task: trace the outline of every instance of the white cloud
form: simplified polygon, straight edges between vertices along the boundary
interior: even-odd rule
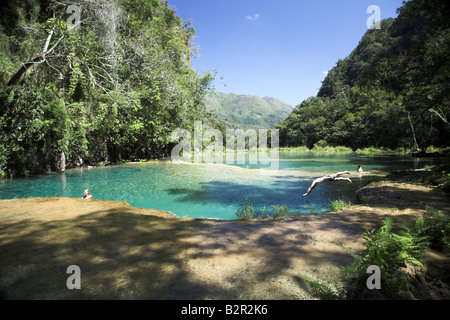
[[[258,20],[258,19],[260,16],[261,15],[257,13],[252,16],[246,16],[245,19],[250,20],[254,20],[252,21]]]
[[[323,71],[322,74],[324,75],[328,75],[329,71],[327,70],[328,71]]]

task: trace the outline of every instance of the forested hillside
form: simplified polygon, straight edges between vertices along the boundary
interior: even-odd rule
[[[293,108],[277,99],[269,97],[262,97],[250,95],[239,95],[231,93],[227,94],[215,91],[211,91],[205,97],[205,107],[217,116],[227,128],[258,129],[270,129],[276,124],[285,119],[293,110]]]
[[[193,27],[178,17],[165,0],[97,0],[73,1],[33,0],[11,0],[1,4],[0,19],[0,173],[10,175],[47,170],[64,170],[65,166],[133,159],[147,159],[167,154],[171,144],[170,135],[175,128],[192,129],[196,119],[207,119],[202,101],[212,79],[211,73],[199,78],[191,66]]]
[[[225,126],[251,128],[270,127],[285,117],[289,108],[272,99],[232,95],[224,96],[219,93],[205,98],[214,77],[208,73],[200,77],[192,68],[194,28],[176,15],[165,0],[95,0],[73,1],[39,0],[8,0],[0,5],[0,176],[52,170],[64,170],[66,166],[115,162],[122,160],[148,159],[167,155],[175,143],[169,138],[176,128],[192,130],[196,119],[225,131]],[[374,147],[423,149],[431,145],[438,147],[449,146],[450,78],[450,6],[447,0],[410,0],[401,7],[397,18],[382,21],[380,30],[368,30],[356,49],[330,71],[317,95],[300,103],[286,120],[279,123],[281,146],[307,146],[311,148],[316,144],[357,148]],[[225,105],[231,106],[227,113],[221,108]]]
[[[387,19],[382,21],[381,28],[368,30],[355,50],[345,59],[339,60],[323,82],[317,97],[312,97],[299,104],[289,118],[276,126],[280,129],[280,145],[285,146],[307,146],[311,148],[317,143],[333,146],[346,146],[354,149],[370,147],[425,149],[429,146],[445,147],[450,145],[449,118],[450,112],[450,3],[445,0],[412,0],[405,3],[398,11],[399,15],[396,19]]]

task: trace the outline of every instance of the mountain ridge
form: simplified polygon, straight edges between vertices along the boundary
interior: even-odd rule
[[[231,93],[225,93],[217,91],[211,91],[205,97],[204,102],[207,110],[216,114],[225,126],[232,128],[251,129],[270,129],[278,123],[287,118],[294,109],[293,107],[273,97],[263,97],[255,95],[246,95]]]

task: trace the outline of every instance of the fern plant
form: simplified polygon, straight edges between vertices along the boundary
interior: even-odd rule
[[[346,294],[345,290],[342,285],[339,284],[339,280],[335,278],[333,279],[322,279],[322,281],[312,279],[312,278],[306,275],[300,274],[299,276],[307,283],[311,292],[313,296],[321,300],[341,300],[345,299]]]
[[[363,256],[362,267],[366,268],[371,265],[378,265],[381,269],[386,268],[399,268],[406,267],[406,265],[411,264],[421,267],[422,265],[421,260],[427,249],[427,238],[422,236],[417,236],[411,233],[406,228],[398,234],[392,232],[393,220],[387,217],[383,222],[384,224],[377,233],[374,230],[366,232],[364,237],[366,249],[362,253]]]
[[[450,230],[450,219],[446,216],[440,213],[434,208],[427,205],[426,208],[426,212],[423,216],[418,218],[413,226],[409,228],[410,232],[414,234],[419,237],[426,237],[430,244],[430,246],[437,249],[450,248],[449,244]]]
[[[366,248],[359,254],[355,254],[349,249],[338,243],[332,242],[347,252],[355,259],[354,263],[346,267],[340,269],[339,274],[331,282],[324,279],[321,281],[316,281],[306,276],[300,275],[308,284],[313,295],[318,298],[330,300],[339,299],[350,299],[373,298],[378,299],[387,298],[392,299],[409,297],[408,284],[408,275],[404,268],[409,265],[422,266],[422,259],[428,247],[427,237],[411,233],[409,229],[402,230],[397,234],[393,232],[393,221],[390,217],[383,221],[383,226],[378,230],[373,229],[364,233],[365,245]],[[366,283],[368,275],[366,270],[373,265],[378,266],[381,271],[381,278],[382,288],[380,291],[368,290]]]

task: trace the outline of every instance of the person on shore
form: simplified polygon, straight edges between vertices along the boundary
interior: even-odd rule
[[[363,170],[361,166],[359,165],[357,168],[357,173],[363,173]]]
[[[88,189],[87,188],[84,192],[83,200],[84,199],[90,199],[92,198],[92,194],[91,196]]]
[[[346,174],[350,174],[349,170],[344,172],[340,172],[332,175],[326,175],[322,177],[315,179],[308,190],[303,196],[305,196],[309,195],[311,191],[317,187],[317,185],[318,185],[325,182],[334,181],[347,181],[351,183],[352,182],[350,178],[340,178],[340,176]]]

